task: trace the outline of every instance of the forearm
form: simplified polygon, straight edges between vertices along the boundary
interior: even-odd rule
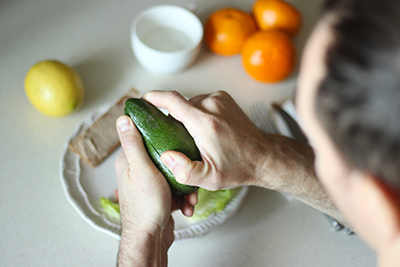
[[[316,177],[314,170],[314,155],[311,148],[284,136],[276,135],[266,137],[265,149],[269,151],[262,160],[264,162],[259,170],[255,184],[262,187],[283,192],[292,196],[302,202],[334,218],[349,227],[349,225],[343,214],[337,208]]]
[[[153,235],[146,232],[141,232],[127,233],[123,231],[121,235],[121,239],[118,256],[118,266],[124,267],[129,266],[152,267],[167,266],[167,254],[168,248],[163,242],[162,231]]]

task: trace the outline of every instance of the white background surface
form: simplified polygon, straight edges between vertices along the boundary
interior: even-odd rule
[[[285,100],[292,93],[295,86],[295,73],[287,81],[269,86],[253,81],[243,70],[239,57],[223,58],[213,55],[204,48],[196,64],[186,72],[171,76],[153,75],[139,66],[131,51],[129,31],[131,22],[140,11],[155,4],[189,4],[182,0],[159,1],[119,0],[54,1],[50,0],[0,0],[0,221],[0,266],[114,266],[118,249],[118,240],[94,229],[80,217],[67,200],[60,179],[60,161],[64,144],[76,126],[93,110],[119,97],[132,86],[143,92],[155,89],[176,90],[189,97],[218,90],[227,90],[247,113],[250,104],[260,100],[265,102]],[[375,266],[375,254],[356,236],[347,237],[343,232],[333,232],[323,216],[314,210],[296,201],[288,201],[279,193],[252,187],[238,213],[225,224],[203,238],[175,244],[171,247],[169,255],[170,266]],[[86,97],[83,107],[76,113],[62,119],[47,117],[34,110],[24,94],[24,79],[29,68],[35,63],[45,59],[58,59],[76,68],[81,75],[86,89]],[[296,46],[300,52],[305,40],[318,16],[321,0],[293,0],[305,19],[303,28],[296,40]],[[203,21],[214,10],[221,7],[234,6],[249,11],[253,1],[249,0],[204,0],[197,2],[199,15]]]

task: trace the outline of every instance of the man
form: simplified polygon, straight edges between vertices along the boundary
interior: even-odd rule
[[[286,192],[349,226],[377,251],[379,266],[400,266],[400,124],[398,120],[400,112],[400,3],[396,0],[374,1],[352,0],[327,1],[326,8],[305,49],[302,61],[296,102],[299,115],[313,150],[285,137],[263,133],[254,126],[230,97],[222,92],[196,97],[188,101],[175,92],[150,92],[143,98],[157,106],[169,109],[170,113],[184,124],[195,140],[203,158],[202,162],[192,162],[181,153],[171,151],[163,153],[162,160],[179,182],[214,190],[245,185],[253,185]],[[116,122],[124,153],[116,161],[121,210],[122,229],[119,262],[122,266],[167,266],[167,250],[173,241],[173,221],[170,214],[173,209],[181,209],[185,215],[191,216],[198,197],[194,194],[183,197],[172,196],[167,183],[147,155],[140,135],[131,120],[124,115]],[[322,189],[321,183],[329,195]]]

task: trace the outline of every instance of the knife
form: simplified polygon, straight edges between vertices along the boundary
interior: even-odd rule
[[[308,140],[297,122],[283,109],[278,105],[276,103],[272,103],[272,107],[279,113],[285,122],[287,126],[288,126],[292,136],[294,137],[294,139],[308,146],[309,146],[309,144]]]

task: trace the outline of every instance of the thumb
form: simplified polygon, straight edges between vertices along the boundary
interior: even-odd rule
[[[124,115],[117,118],[117,128],[122,147],[128,162],[130,165],[143,164],[149,164],[150,159],[147,154],[144,146],[142,137],[140,133],[135,126],[132,121],[128,116]]]
[[[168,168],[174,175],[177,182],[188,185],[197,186],[201,186],[200,181],[205,180],[200,178],[204,176],[203,174],[204,172],[205,166],[203,161],[191,161],[187,156],[182,153],[175,151],[167,151],[161,154],[161,160]]]

